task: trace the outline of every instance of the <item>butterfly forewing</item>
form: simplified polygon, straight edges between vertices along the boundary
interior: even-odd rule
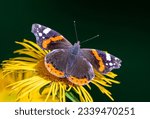
[[[121,64],[121,60],[118,58],[106,52],[98,50],[92,49],[82,49],[81,52],[84,57],[92,64],[94,68],[100,72],[105,74],[111,71],[111,70],[120,68]]]
[[[65,38],[59,33],[50,28],[47,27],[39,24],[34,24],[33,23],[31,32],[35,35],[37,44],[43,49],[47,50],[60,49],[66,49],[72,46],[72,44]]]

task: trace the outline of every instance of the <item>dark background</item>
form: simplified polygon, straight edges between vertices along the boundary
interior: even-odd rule
[[[60,1],[56,0],[17,0],[13,1],[1,1],[0,4],[0,56],[0,61],[7,59],[14,56],[13,51],[20,47],[13,42],[16,41],[21,41],[25,38],[35,41],[35,37],[31,33],[31,25],[34,23],[39,23],[50,27],[54,29],[64,35],[72,43],[76,42],[74,32],[73,21],[76,20],[77,24],[77,28],[79,40],[82,41],[88,38],[97,34],[100,34],[101,37],[83,44],[82,47],[97,48],[95,49],[105,50],[118,57],[122,59],[122,65],[121,69],[113,71],[118,74],[117,80],[121,81],[121,85],[113,85],[113,87],[109,89],[113,94],[115,101],[150,101],[150,52],[149,54],[150,46],[150,19],[149,4],[142,2],[115,2],[106,2],[99,0],[85,0],[87,1],[79,0],[64,0]],[[93,88],[92,95],[96,101],[111,101],[104,95],[99,93],[97,88]]]

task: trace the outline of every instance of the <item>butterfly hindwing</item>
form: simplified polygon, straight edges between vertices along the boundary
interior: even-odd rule
[[[81,85],[87,84],[89,81],[93,79],[95,75],[94,74],[93,68],[90,62],[83,57],[79,55],[75,55],[71,54],[69,50],[65,49],[55,49],[46,55],[45,60],[45,65],[48,71],[52,74],[58,77],[62,78],[66,78],[74,84]]]
[[[54,30],[42,25],[38,24],[34,24],[33,23],[31,32],[35,35],[37,44],[43,49],[47,50],[60,49],[66,49],[70,47],[71,46],[73,45],[65,38],[59,33],[55,31]]]
[[[68,76],[67,75],[68,80],[75,84],[80,85],[84,85],[90,82],[95,76],[92,65],[91,64],[87,59],[79,55],[74,55],[70,54],[73,56],[69,58],[68,61],[66,73]]]
[[[58,77],[62,77],[61,78],[65,77],[66,66],[68,57],[68,51],[64,49],[56,49],[52,51],[46,55],[45,60],[45,65],[48,71],[52,74]]]
[[[118,58],[106,52],[98,50],[92,49],[82,49],[81,52],[84,57],[92,64],[95,69],[104,74],[105,74],[111,71],[111,70],[120,68],[121,64],[121,60]]]

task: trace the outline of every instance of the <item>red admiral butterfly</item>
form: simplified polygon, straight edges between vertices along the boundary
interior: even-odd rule
[[[49,28],[39,24],[33,24],[32,27],[32,33],[35,35],[37,44],[43,49],[46,50],[52,50],[45,57],[45,65],[48,71],[52,74],[58,77],[62,78],[66,78],[73,83],[79,85],[84,85],[86,84],[95,77],[94,71],[93,68],[97,70],[99,72],[103,74],[109,73],[112,69],[116,69],[120,68],[121,64],[121,60],[118,58],[106,52],[94,49],[92,49],[80,48],[80,43],[79,41],[73,45],[64,37],[59,33]]]

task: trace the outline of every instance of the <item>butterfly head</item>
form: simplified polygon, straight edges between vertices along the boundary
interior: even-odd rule
[[[74,44],[71,48],[71,53],[75,55],[77,55],[80,51],[80,41],[78,41],[78,42]]]

